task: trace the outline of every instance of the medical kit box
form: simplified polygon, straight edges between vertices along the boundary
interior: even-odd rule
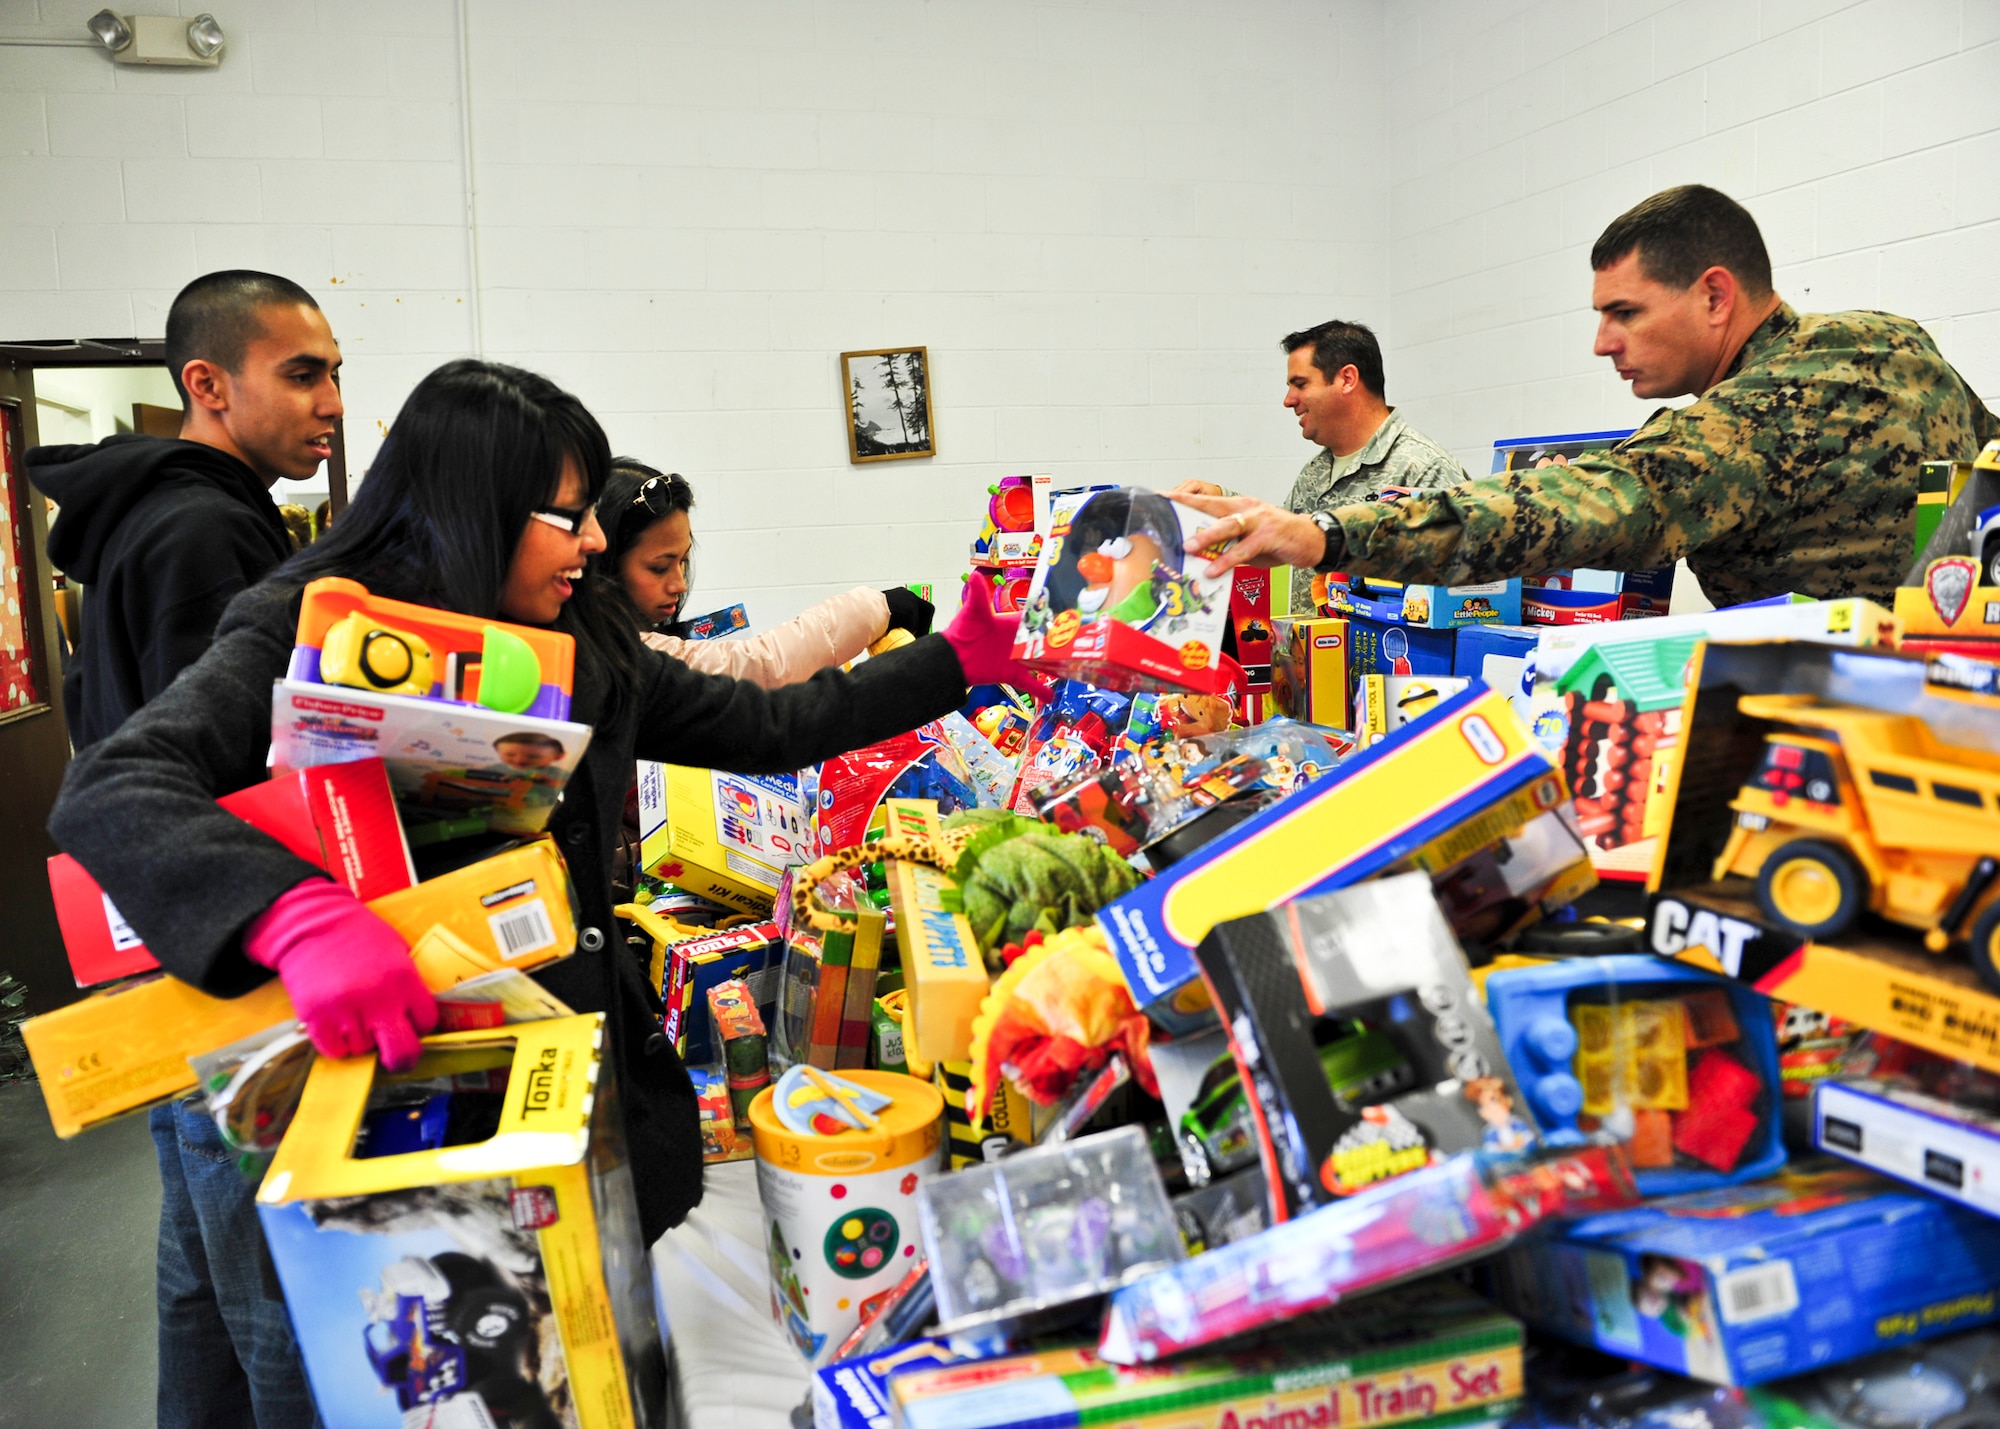
[[[666,1372],[618,1096],[603,1054],[603,1016],[590,1014],[427,1038],[417,1066],[400,1075],[382,1071],[373,1056],[318,1060],[307,1077],[299,1110],[257,1193],[259,1214],[322,1423],[329,1429],[399,1429],[410,1424],[566,1424],[581,1429],[644,1429],[662,1424]]]
[[[1221,659],[1234,586],[1232,576],[1204,576],[1208,558],[1185,549],[1195,535],[1214,524],[1213,519],[1146,489],[1122,488],[1057,497],[1052,504],[1050,534],[1042,547],[1012,653],[1016,660],[1055,677],[1080,679],[1104,689],[1228,693]]]
[[[1341,617],[1278,617],[1274,622],[1274,658],[1271,699],[1275,714],[1305,723],[1345,730],[1351,719],[1348,672],[1347,621]]]
[[[1813,1124],[1816,1147],[1991,1216],[2000,1216],[2000,1116],[1991,1104],[1975,1108],[1888,1077],[1822,1081],[1813,1091]]]
[[[1433,896],[1430,878],[1419,872],[1372,881],[1215,926],[1196,951],[1242,1079],[1275,1221],[1283,1221],[1464,1150],[1520,1151],[1533,1146],[1538,1133],[1487,1010],[1474,991],[1467,963]],[[1338,1035],[1372,1049],[1365,1106],[1339,1096],[1330,1085],[1324,1051]]]
[[[1097,1352],[1112,1364],[1147,1365],[1273,1326],[1491,1253],[1544,1218],[1630,1207],[1638,1198],[1621,1148],[1595,1146],[1529,1154],[1465,1153],[1367,1188],[1362,1192],[1131,1283],[1112,1293]]]
[[[739,912],[763,916],[771,913],[778,885],[786,869],[812,858],[810,814],[801,780],[793,774],[749,775],[640,761],[637,774],[642,869],[653,877]]]
[[[1232,1429],[1243,1424],[1317,1426],[1461,1423],[1466,1415],[1498,1416],[1523,1393],[1521,1324],[1454,1283],[1442,1280],[1386,1291],[1363,1307],[1344,1307],[1307,1317],[1247,1346],[1140,1367],[1112,1365],[1087,1349],[1057,1349],[970,1363],[901,1371],[888,1383],[897,1429],[1058,1429],[1100,1424],[1146,1426],[1150,1429]]]
[[[157,971],[110,986],[22,1025],[22,1033],[35,1065],[55,1131],[64,1138],[121,1114],[184,1093],[197,1084],[188,1059],[297,1017],[277,977],[238,997],[220,999]],[[550,840],[541,839],[371,901],[368,906],[409,942],[420,973],[435,991],[505,966],[529,971],[574,951],[577,933],[568,873]]]
[[[1463,843],[1462,857],[1566,799],[1560,772],[1520,725],[1503,695],[1475,686],[1445,702],[1431,717],[1345,759],[1330,773],[1194,851],[1096,914],[1137,1003],[1171,1035],[1193,1030],[1213,1017],[1193,949],[1217,923],[1265,911],[1308,894],[1327,892],[1391,870],[1439,841]]]
[[[1536,1329],[1716,1384],[1757,1384],[2000,1318],[2000,1221],[1896,1185],[1867,1171],[1822,1159],[1795,1165],[1773,1179],[1657,1200],[1623,1211],[1580,1219],[1515,1246],[1495,1265],[1494,1284],[1500,1302]]]
[[[1384,624],[1395,623],[1438,630],[1486,624],[1521,624],[1522,584],[1519,578],[1461,586],[1407,585],[1352,576],[1344,580],[1330,580],[1327,587],[1328,602],[1336,613],[1356,615]]]
[[[322,868],[364,902],[409,887],[417,881],[384,766],[378,758],[293,772],[218,799],[219,806],[279,841],[294,854]],[[49,878],[57,919],[78,987],[88,987],[155,968],[159,965],[106,894],[74,858],[61,853],[49,859]]]

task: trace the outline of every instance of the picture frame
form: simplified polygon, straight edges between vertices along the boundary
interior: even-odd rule
[[[840,353],[843,402],[851,464],[930,457],[937,453],[927,346],[894,348]]]

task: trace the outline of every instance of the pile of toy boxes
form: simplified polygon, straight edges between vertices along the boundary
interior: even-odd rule
[[[671,1026],[715,1080],[716,1154],[755,1155],[769,1221],[773,1314],[813,1366],[821,1429],[1033,1424],[1922,1423],[1997,1407],[1985,1360],[2000,1344],[2000,1028],[2000,699],[2000,669],[1957,650],[1897,651],[1897,616],[1863,601],[1780,602],[1695,616],[1545,625],[1495,643],[1469,601],[1514,602],[1591,583],[1454,593],[1337,582],[1338,658],[1413,659],[1439,634],[1478,664],[1369,738],[1244,708],[1249,658],[1226,583],[1176,553],[1203,518],[1141,492],[1056,492],[1021,604],[1020,655],[1058,683],[1039,708],[1006,689],[976,691],[962,722],[823,766],[801,806],[815,863],[789,870],[768,922],[714,933],[650,923]],[[1615,924],[1573,916],[1601,879],[1650,916]],[[1280,619],[1274,702],[1290,706],[1298,681]],[[1919,1391],[1927,1418],[1884,1418]]]

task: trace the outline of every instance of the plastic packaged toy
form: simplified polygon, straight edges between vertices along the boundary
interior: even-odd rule
[[[1151,491],[1128,488],[1057,498],[1013,652],[1015,659],[1053,675],[1085,679],[1105,689],[1224,692],[1221,659],[1232,585],[1230,576],[1211,579],[1200,574],[1206,563],[1184,549],[1195,533],[1211,524],[1209,518]]]
[[[1114,1292],[1107,1308],[1099,1349],[1102,1358],[1119,1365],[1148,1363],[1258,1330],[1493,1251],[1543,1219],[1631,1205],[1638,1197],[1622,1152],[1617,1147],[1592,1147],[1522,1156],[1480,1152],[1456,1156],[1135,1281]]]
[[[768,1063],[766,1032],[749,986],[739,979],[720,983],[708,990],[706,999],[711,1019],[710,1044],[719,1050],[726,1078],[734,1117],[739,1128],[749,1127],[749,1104],[771,1081]]]
[[[1485,980],[1486,1003],[1544,1134],[1567,1143],[1582,1138],[1625,1142],[1642,1192],[1653,1196],[1700,1190],[1768,1176],[1783,1166],[1778,1053],[1768,1004],[1751,989],[1690,967],[1636,954],[1566,960],[1545,966],[1496,970]]]
[[[936,1287],[940,1328],[945,1334],[977,1326],[999,1325],[1011,1329],[1052,1329],[1075,1318],[1103,1294],[1134,1277],[1180,1261],[1185,1253],[1143,1130],[1128,1126],[1050,1147],[1033,1149],[926,1183],[919,1191],[919,1217]]]

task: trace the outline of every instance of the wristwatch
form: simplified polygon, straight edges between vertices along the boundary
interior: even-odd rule
[[[1316,510],[1306,513],[1309,520],[1320,529],[1325,539],[1325,548],[1320,560],[1315,564],[1314,569],[1321,571],[1335,570],[1345,554],[1344,532],[1330,512]]]

